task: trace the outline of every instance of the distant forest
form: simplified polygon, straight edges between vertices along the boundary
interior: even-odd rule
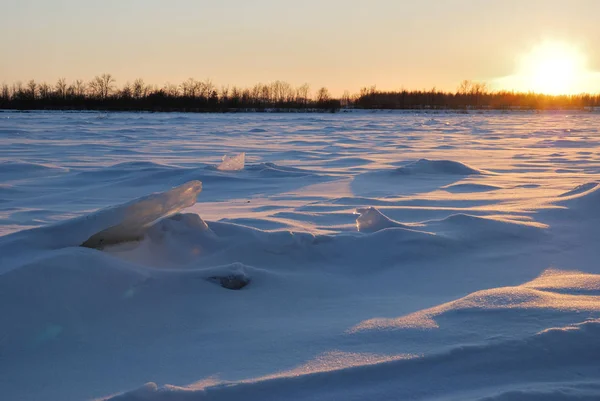
[[[217,86],[209,79],[201,81],[191,78],[178,85],[168,83],[162,87],[147,85],[141,78],[117,88],[115,79],[109,74],[102,74],[87,82],[79,80],[70,83],[61,78],[53,85],[32,80],[26,83],[3,84],[0,88],[0,109],[35,110],[101,110],[106,111],[203,112],[270,111],[337,111],[343,108],[370,109],[418,109],[457,110],[480,109],[506,110],[583,109],[600,108],[600,94],[556,95],[502,91],[490,91],[485,83],[464,80],[454,93],[434,90],[420,90],[379,91],[374,87],[362,88],[360,93],[351,95],[347,92],[340,98],[334,98],[326,87],[319,88],[313,95],[308,84],[295,87],[286,82],[278,81],[266,84],[259,83],[247,89],[234,86]]]

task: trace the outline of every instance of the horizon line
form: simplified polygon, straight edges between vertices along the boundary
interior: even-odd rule
[[[1,81],[0,88],[3,92],[6,88],[13,91],[25,88],[34,84],[37,89],[46,86],[51,90],[58,90],[59,86],[65,85],[65,89],[71,88],[75,85],[83,85],[89,90],[94,84],[107,77],[110,79],[108,91],[122,91],[128,88],[132,89],[136,85],[142,85],[145,92],[151,91],[155,92],[178,89],[185,92],[187,86],[196,85],[195,91],[201,91],[203,85],[208,88],[211,93],[215,91],[219,94],[224,91],[230,91],[236,89],[241,91],[250,90],[262,87],[284,86],[286,90],[298,91],[302,88],[308,98],[313,98],[310,92],[312,85],[308,82],[294,85],[284,80],[277,79],[265,82],[259,81],[251,85],[221,84],[215,84],[211,77],[199,80],[191,76],[179,83],[173,83],[167,80],[162,85],[154,83],[146,83],[144,78],[139,77],[132,81],[128,80],[120,86],[112,74],[105,73],[88,80],[80,79],[67,79],[63,77],[56,78],[56,84],[50,84],[44,80],[38,81],[34,78],[27,80],[15,80],[10,83],[4,80]],[[341,99],[357,97],[366,91],[370,93],[389,94],[399,93],[460,94],[468,93],[493,94],[538,95],[553,97],[596,96],[600,95],[600,90],[587,92],[559,93],[548,93],[529,90],[529,91],[501,88],[490,88],[489,82],[484,80],[462,80],[455,90],[437,90],[437,85],[433,85],[429,88],[408,88],[402,85],[398,88],[380,89],[375,85],[367,85],[361,86],[358,92],[352,93],[348,90],[344,90],[341,95],[328,96],[334,98]],[[325,90],[329,93],[327,86],[320,86],[317,90]]]

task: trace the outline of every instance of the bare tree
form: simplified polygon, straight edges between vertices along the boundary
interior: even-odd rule
[[[101,96],[102,91],[100,85],[99,80],[95,79],[91,80],[88,85],[89,89],[89,93],[93,96],[100,98]]]
[[[283,83],[282,92],[282,97],[284,102],[293,102],[295,99],[295,93],[294,89],[291,84],[287,83],[289,82],[285,82]]]
[[[481,95],[487,93],[488,89],[488,87],[487,83],[483,82],[474,82],[472,85],[472,93],[473,93],[477,95]]]
[[[332,99],[328,89],[324,87],[321,87],[317,92],[317,102],[322,103],[326,102]]]
[[[241,92],[241,101],[245,104],[249,104],[252,99],[252,95],[250,89],[246,88]]]
[[[89,85],[92,92],[97,96],[104,100],[107,99],[112,92],[114,88],[115,79],[113,78],[111,74],[102,74],[101,76],[97,76],[91,81]]]
[[[51,86],[44,82],[43,83],[39,85],[39,92],[40,98],[45,99],[49,97],[51,92]]]
[[[227,101],[227,100],[229,97],[229,91],[230,93],[229,86],[223,85],[221,87],[220,93],[220,97],[223,101]]]
[[[345,90],[342,96],[341,101],[341,105],[344,107],[349,107],[351,103],[351,99],[350,94],[348,90]]]
[[[26,96],[26,94],[23,88],[23,83],[20,81],[16,81],[12,86],[12,94],[13,98],[22,98]]]
[[[297,102],[301,104],[305,104],[307,103],[310,96],[310,87],[308,83],[305,83],[296,89],[296,94]]]
[[[290,84],[286,82],[277,80],[279,81],[272,82],[271,86],[272,96],[274,101],[279,103],[283,103],[289,100],[293,97],[293,91]]]
[[[103,94],[103,98],[107,98],[109,96],[113,89],[113,85],[116,81],[115,80],[112,76],[111,74],[104,74],[101,76],[102,82]]]
[[[198,82],[193,78],[189,78],[189,79],[182,83],[181,85],[183,93],[183,96],[188,97],[196,97],[198,92],[199,86],[199,82]]]
[[[37,83],[32,78],[27,84],[27,92],[28,96],[32,99],[35,99],[37,95]]]
[[[242,96],[242,92],[238,87],[234,85],[231,90],[229,99],[230,99],[235,103],[237,104],[240,100]]]
[[[256,103],[258,103],[261,101],[262,83],[257,83],[259,84],[255,84],[251,90],[249,90],[249,95],[252,100]]]
[[[67,92],[67,86],[66,79],[64,78],[59,78],[55,86],[56,95],[63,99],[66,98]]]
[[[281,102],[282,86],[282,82],[278,80],[273,82],[272,82],[270,86],[270,89],[272,96],[274,102]]]
[[[163,87],[163,92],[168,96],[175,97],[179,96],[180,92],[180,91],[177,85],[173,84],[167,82]]]
[[[370,86],[372,87],[364,87],[360,89],[360,93],[359,95],[360,97],[364,97],[373,95],[377,93],[377,90],[375,85]]]
[[[476,106],[480,108],[481,104],[482,96],[487,93],[487,84],[482,82],[474,82],[472,86],[472,93],[475,97],[476,101]]]
[[[141,98],[146,96],[148,92],[148,88],[145,84],[143,79],[139,78],[134,81],[132,88],[132,96],[137,99]]]
[[[207,78],[201,85],[201,96],[207,98],[211,97],[212,93],[215,89],[215,86],[210,78]]]
[[[11,98],[9,86],[5,83],[3,83],[2,86],[0,94],[0,96],[3,100],[7,101]]]
[[[261,92],[260,96],[263,103],[267,104],[271,103],[272,95],[272,91],[270,85],[263,85],[261,88]]]
[[[83,80],[77,79],[73,85],[74,93],[74,95],[78,97],[82,97],[85,95],[86,91],[86,86]]]
[[[463,95],[470,94],[472,90],[472,82],[469,80],[463,80],[457,89],[457,93]]]
[[[158,92],[159,90],[158,86],[157,85],[149,84],[144,87],[143,96],[143,97],[147,97],[149,94]]]
[[[119,96],[122,98],[128,99],[133,97],[134,95],[134,91],[131,84],[128,82],[126,82],[119,92]]]

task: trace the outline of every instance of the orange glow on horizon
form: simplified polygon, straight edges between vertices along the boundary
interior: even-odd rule
[[[495,89],[513,90],[517,92],[532,92],[550,95],[571,95],[585,93],[597,93],[600,89],[600,74],[589,70],[587,64],[587,56],[581,48],[567,42],[545,41],[533,47],[529,52],[522,54],[518,60],[516,74],[494,80],[493,85]]]

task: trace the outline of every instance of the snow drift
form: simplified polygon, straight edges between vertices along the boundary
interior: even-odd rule
[[[519,286],[498,288],[476,292],[465,297],[439,306],[395,319],[373,319],[363,322],[351,329],[352,332],[367,330],[379,330],[388,328],[401,329],[430,329],[439,327],[436,320],[445,315],[452,314],[459,312],[463,315],[480,311],[487,311],[508,310],[513,312],[519,309],[523,310],[527,309],[548,310],[565,313],[576,311],[600,312],[600,275],[588,275],[577,272],[563,272],[550,269],[538,278],[532,281]],[[580,291],[583,286],[584,292]]]
[[[110,398],[111,401],[132,401],[142,399],[150,401],[178,401],[248,399],[275,400],[284,398],[291,400],[311,400],[317,392],[325,399],[361,400],[378,398],[383,394],[391,394],[399,399],[453,399],[457,396],[464,400],[505,399],[539,399],[539,394],[553,399],[594,399],[600,396],[600,386],[595,379],[594,359],[600,357],[600,349],[594,345],[600,332],[600,320],[591,320],[582,323],[549,329],[522,339],[505,341],[481,346],[464,346],[453,348],[445,353],[323,372],[307,372],[297,376],[210,385],[200,389],[167,386],[160,387],[153,383],[148,383],[137,390]],[[452,395],[448,394],[448,387],[461,389]],[[428,380],[433,371],[438,379],[434,381]]]
[[[426,174],[449,175],[479,175],[484,173],[482,171],[471,167],[467,165],[456,161],[448,160],[438,160],[420,159],[420,160],[413,162],[401,167],[397,168],[394,172],[401,175],[415,175]]]

